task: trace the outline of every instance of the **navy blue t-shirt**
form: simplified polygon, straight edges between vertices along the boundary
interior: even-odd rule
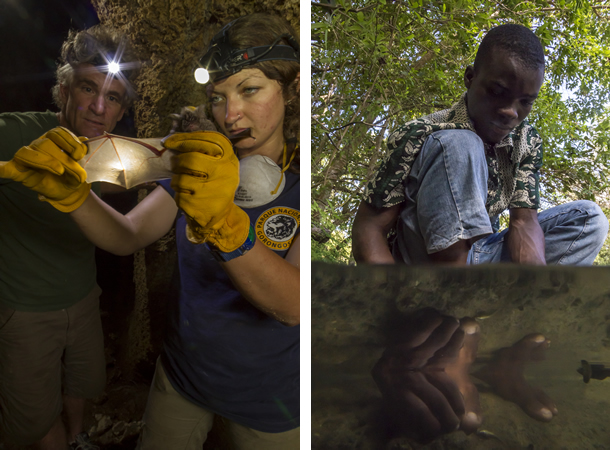
[[[247,427],[268,433],[284,432],[299,426],[299,410],[300,326],[288,327],[265,314],[244,299],[234,287],[227,275],[205,246],[192,244],[185,236],[186,221],[184,215],[180,214],[176,227],[180,281],[180,295],[177,301],[170,304],[168,330],[161,357],[164,369],[174,388],[193,403]],[[245,209],[260,241],[283,258],[299,232],[300,218],[300,175],[286,172],[286,186],[280,196],[269,204],[257,208]],[[174,191],[169,187],[170,179],[160,183],[173,197]]]

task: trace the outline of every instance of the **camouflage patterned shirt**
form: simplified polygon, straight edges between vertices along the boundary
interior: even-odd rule
[[[486,208],[490,218],[496,216],[508,208],[522,208],[539,209],[539,170],[542,165],[542,139],[534,127],[525,120],[495,146],[485,143],[485,150],[488,167],[488,194]],[[468,115],[464,96],[450,108],[409,122],[401,127],[388,138],[388,150],[374,179],[367,185],[364,196],[366,202],[377,208],[394,206],[405,201],[404,185],[414,162],[428,136],[437,131],[453,129],[466,129],[475,132]]]

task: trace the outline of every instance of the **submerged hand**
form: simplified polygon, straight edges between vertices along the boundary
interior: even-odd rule
[[[22,184],[40,194],[40,200],[47,201],[61,212],[71,212],[80,206],[88,196],[90,189],[90,185],[86,183],[87,173],[76,161],[84,157],[87,151],[87,147],[75,135],[65,128],[58,127],[51,130],[27,146],[23,147],[17,151],[12,160],[0,165],[0,177],[11,179]]]
[[[206,131],[174,134],[165,139],[164,146],[180,153],[172,159],[172,170],[174,174],[171,185],[176,192],[175,200],[178,206],[185,212],[188,221],[187,236],[191,242],[198,243],[208,242],[223,252],[229,252],[235,250],[245,242],[249,232],[250,222],[248,215],[233,203],[234,195],[239,183],[239,162],[233,151],[231,143],[227,137],[217,132]]]
[[[383,395],[385,408],[401,433],[421,443],[428,442],[441,435],[460,428],[468,432],[474,431],[481,422],[477,414],[474,421],[470,412],[478,407],[478,396],[473,400],[471,391],[466,398],[461,388],[465,386],[462,376],[457,377],[455,369],[463,351],[466,335],[459,321],[453,317],[443,316],[433,309],[426,309],[417,313],[405,327],[406,341],[388,348],[373,369],[372,374]]]

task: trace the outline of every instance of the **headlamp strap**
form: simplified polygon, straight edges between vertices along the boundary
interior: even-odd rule
[[[266,46],[252,47],[236,52],[224,65],[226,70],[237,64],[270,60],[279,60],[298,61],[299,56],[297,51],[293,47],[284,45],[275,45],[274,47]]]

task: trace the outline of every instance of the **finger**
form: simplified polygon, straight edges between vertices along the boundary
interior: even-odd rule
[[[389,358],[383,355],[375,364],[371,371],[373,379],[383,394],[390,380],[391,374],[391,369],[389,362],[388,363]]]
[[[23,165],[18,162],[11,161],[0,163],[0,178],[7,178],[20,183],[26,187],[32,189],[37,192],[50,192],[52,187],[61,184],[65,184],[64,177],[56,175],[46,170],[40,170]]]
[[[522,398],[520,404],[526,413],[537,420],[547,422],[551,420],[558,412],[555,404],[551,398],[541,389],[536,387],[529,387],[526,392],[521,393]]]
[[[431,384],[444,396],[451,408],[458,417],[465,413],[466,409],[464,398],[457,385],[453,379],[444,371],[439,370],[437,371],[430,371],[425,374],[427,381]]]
[[[15,154],[14,159],[29,167],[33,167],[47,171],[57,175],[66,175],[66,183],[72,186],[86,182],[87,175],[86,171],[73,159],[53,142],[51,140],[42,138],[35,141],[27,147],[23,147]]]
[[[44,179],[44,174],[39,171],[39,170],[26,167],[14,161],[0,162],[0,178],[10,179],[16,182],[18,182],[29,188],[33,188],[40,184],[41,180]]]
[[[460,318],[460,328],[464,333],[464,339],[463,346],[459,349],[460,357],[469,368],[471,364],[475,362],[478,349],[478,344],[480,340],[480,326],[475,319],[469,317]]]
[[[420,372],[415,372],[411,378],[409,387],[415,395],[417,395],[428,408],[438,422],[440,432],[445,433],[456,430],[459,425],[460,420],[447,398],[435,385],[431,383],[425,375]]]
[[[87,152],[87,146],[81,142],[79,138],[73,133],[67,129],[62,127],[57,127],[46,133],[46,137],[49,139],[65,152],[70,155],[73,160],[76,161],[82,159]]]
[[[384,397],[385,408],[391,419],[401,433],[423,444],[429,442],[442,434],[439,422],[435,416],[431,412],[425,402],[414,393],[408,390],[405,390],[398,395]]]
[[[408,351],[419,346],[425,342],[433,331],[442,323],[443,319],[439,312],[431,308],[425,308],[414,313],[408,320],[403,329],[400,330],[401,335],[397,338],[401,343],[388,348],[387,354],[400,354],[404,356]]]
[[[193,195],[195,191],[192,183],[185,182],[184,175],[174,175],[170,182],[170,186],[176,193],[184,195]]]
[[[177,133],[169,136],[163,139],[162,143],[166,148],[181,152],[197,152],[202,153],[214,158],[219,159],[228,153],[233,153],[231,143],[227,137],[220,133],[211,131],[197,131],[199,132],[181,133]]]
[[[62,175],[64,172],[64,164],[55,157],[45,152],[38,151],[28,147],[23,147],[14,155],[13,160],[24,166],[26,168],[44,170],[52,173],[56,175]],[[61,151],[55,147],[55,150],[61,153]],[[66,158],[65,153],[63,158]]]
[[[537,389],[536,396],[537,400],[547,408],[553,415],[553,416],[558,414],[558,412],[557,407],[555,403],[542,389]]]
[[[17,170],[13,161],[0,161],[0,178],[10,179],[16,181],[18,180],[14,179],[22,172]]]
[[[58,162],[62,165],[61,173],[57,175],[65,174],[64,182],[71,186],[77,185],[85,182],[87,178],[87,174],[83,167],[79,165],[73,157],[56,144],[52,139],[43,139],[35,142],[35,147],[40,153],[47,154],[49,158],[48,162]],[[81,154],[83,150],[75,150],[73,149],[68,151],[74,150],[77,154]]]
[[[465,331],[460,327],[454,333],[449,340],[447,344],[435,352],[434,356],[428,360],[428,366],[443,366],[450,361],[455,360],[458,356],[465,343]]]
[[[453,336],[456,331],[459,327],[459,321],[455,318],[447,316],[444,316],[441,323],[432,331],[427,340],[411,352],[413,362],[418,365],[418,367],[428,362],[438,350],[446,346]]]
[[[171,158],[171,169],[174,174],[182,174],[194,177],[200,181],[206,181],[210,176],[210,172],[214,172],[217,167],[207,156],[196,152],[179,154]]]
[[[68,175],[65,182],[69,185],[73,185],[85,183],[87,179],[87,173],[84,168],[74,161],[73,161],[64,168],[66,176]]]

